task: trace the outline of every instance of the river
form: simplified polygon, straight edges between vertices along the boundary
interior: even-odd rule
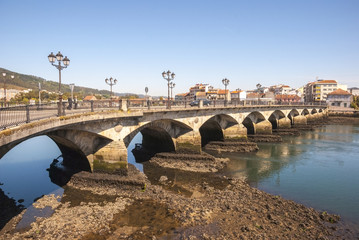
[[[228,176],[246,179],[253,186],[270,193],[282,196],[318,210],[339,214],[346,220],[359,224],[359,189],[357,185],[359,181],[359,159],[359,125],[326,125],[309,132],[303,132],[301,136],[294,136],[283,137],[283,143],[258,144],[260,149],[257,153],[224,154],[231,159],[229,165],[220,173]],[[4,156],[0,161],[0,187],[8,197],[14,198],[26,207],[30,206],[34,200],[42,195],[61,190],[59,186],[51,182],[47,170],[53,159],[59,156],[60,152],[55,143],[47,137],[42,136],[31,139],[18,145]],[[130,144],[128,160],[143,172],[142,164],[135,163],[131,150],[136,142],[142,141],[139,133]]]

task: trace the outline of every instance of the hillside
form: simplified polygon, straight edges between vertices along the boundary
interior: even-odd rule
[[[0,73],[6,72],[7,76],[7,88],[20,89],[32,89],[37,90],[40,82],[42,90],[46,90],[50,92],[58,92],[58,82],[50,81],[40,77],[13,72],[3,68],[0,68]],[[80,92],[84,95],[97,94],[109,95],[111,91],[105,90],[101,90],[79,86],[75,86],[74,92]],[[62,92],[70,92],[70,88],[68,84],[62,84],[61,88]],[[3,79],[2,75],[0,75],[0,87],[2,87]],[[16,77],[10,81],[8,75],[13,75]],[[123,95],[121,94],[116,94],[117,95]]]

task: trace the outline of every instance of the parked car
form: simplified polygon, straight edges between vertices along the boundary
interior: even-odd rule
[[[201,100],[195,100],[191,102],[190,105],[191,106],[198,106],[199,105],[199,101]],[[207,100],[203,100],[203,106],[209,106],[211,103],[211,101]]]

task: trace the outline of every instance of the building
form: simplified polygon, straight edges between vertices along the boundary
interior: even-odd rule
[[[220,100],[224,100],[231,101],[231,97],[230,92],[228,89],[226,90],[219,89],[217,95],[218,93],[218,95],[217,99]]]
[[[198,92],[207,92],[210,87],[209,84],[204,84],[200,83],[202,84],[197,84],[194,86],[190,88],[189,95],[190,100],[195,100],[196,94]]]
[[[357,87],[351,87],[353,88],[348,88],[348,90],[351,94],[355,96],[359,96],[359,88]]]
[[[175,95],[175,101],[184,101],[189,100],[189,92],[185,93],[180,93]]]
[[[207,99],[206,92],[197,92],[195,96],[195,100],[206,100]]]
[[[348,92],[341,89],[338,89],[332,92],[327,95],[327,102],[328,106],[333,107],[347,108],[351,106],[350,105],[352,101],[352,94]]]
[[[275,95],[275,98],[276,102],[281,103],[288,103],[301,102],[301,97],[295,94],[277,94],[279,95]]]
[[[259,101],[260,98],[263,94],[258,93],[254,92],[247,92],[246,96],[246,100],[251,101]]]
[[[14,89],[6,89],[6,100],[8,101],[13,98],[15,98],[15,97],[18,93],[22,92],[22,91]],[[4,98],[4,88],[0,88],[0,99],[3,100]]]
[[[273,93],[276,95],[282,95],[289,94],[289,92],[293,90],[292,88],[287,85],[282,84],[278,84],[280,85],[273,86],[269,89],[273,89],[271,90],[275,92]]]
[[[218,98],[218,89],[209,89],[206,93],[206,95],[207,99],[212,100],[214,100]]]
[[[230,92],[231,96],[231,99],[236,100],[236,99],[240,101],[246,100],[246,91],[241,90],[238,90]]]
[[[305,102],[307,102],[326,101],[327,97],[327,93],[328,94],[338,89],[338,84],[336,80],[317,80],[317,81],[309,83],[305,86],[304,95],[305,93],[304,98]]]

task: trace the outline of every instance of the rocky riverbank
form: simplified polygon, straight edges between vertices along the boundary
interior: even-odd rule
[[[41,208],[49,206],[55,210],[52,216],[47,218],[37,218],[36,222],[32,223],[30,228],[19,232],[14,230],[15,222],[1,231],[0,239],[344,239],[355,239],[357,233],[347,230],[337,223],[341,219],[337,216],[315,210],[277,196],[271,195],[251,187],[246,183],[237,179],[231,179],[211,173],[195,173],[187,175],[185,171],[179,170],[178,174],[171,174],[171,170],[148,163],[163,175],[156,180],[147,177],[141,172],[137,172],[145,182],[145,188],[135,185],[124,187],[104,181],[78,184],[78,180],[71,179],[60,202],[53,196],[44,197],[36,202],[36,207]],[[80,203],[70,200],[82,196]],[[185,191],[181,192],[176,186],[180,186]],[[188,176],[193,177],[188,182]]]
[[[259,149],[256,143],[243,140],[241,141],[237,140],[227,140],[227,139],[224,141],[212,141],[207,144],[204,148],[204,150],[209,151],[213,151],[217,153],[226,152],[253,152],[258,150]]]
[[[176,169],[180,169],[185,171],[196,172],[216,172],[224,167],[229,160],[228,158],[216,158],[208,154],[203,152],[202,154],[192,154],[170,153],[159,153],[150,159],[150,163],[158,166],[163,168]]]

